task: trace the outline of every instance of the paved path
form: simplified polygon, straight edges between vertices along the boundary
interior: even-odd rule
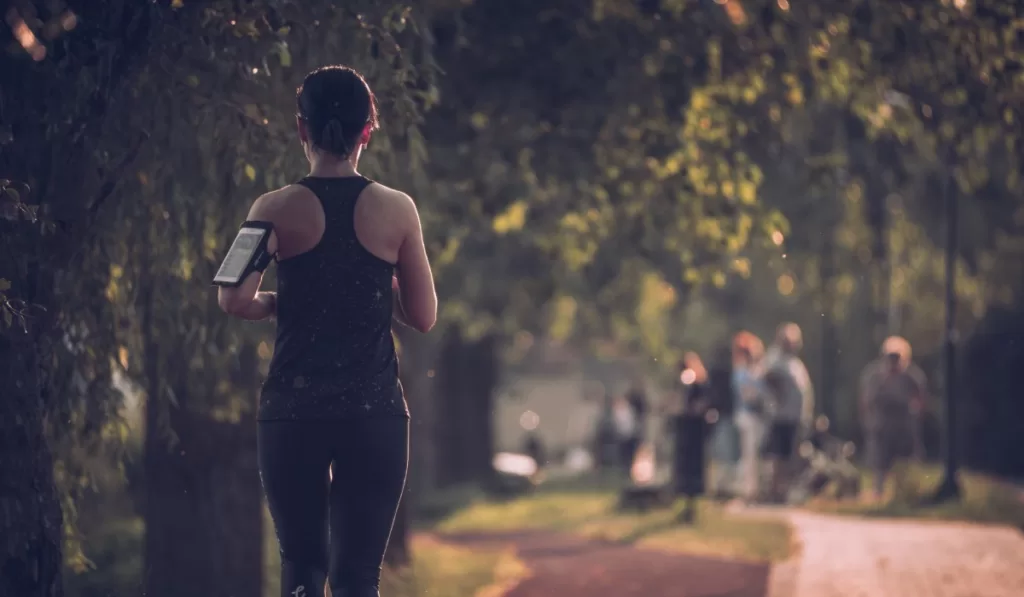
[[[444,535],[442,540],[464,545],[483,544],[514,544],[533,574],[508,593],[507,597],[766,597],[769,566],[708,558],[678,555],[620,545],[594,542],[563,535],[543,533],[516,533],[501,535]]]
[[[779,511],[792,523],[800,551],[793,561],[776,566],[771,575],[769,595],[775,597],[1024,597],[1024,535],[1018,529],[957,523],[869,519],[823,515],[797,511]]]

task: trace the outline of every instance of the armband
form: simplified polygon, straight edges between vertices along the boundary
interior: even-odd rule
[[[242,225],[237,235],[213,280],[213,284],[218,286],[235,287],[239,286],[249,274],[255,271],[263,272],[276,256],[268,251],[268,242],[274,227],[269,222],[257,221],[246,221]]]

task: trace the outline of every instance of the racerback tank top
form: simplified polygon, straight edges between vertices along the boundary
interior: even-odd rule
[[[392,332],[392,278],[395,266],[371,254],[357,239],[354,221],[355,207],[360,194],[373,182],[363,177],[308,177],[296,182],[312,191],[321,203],[325,216],[325,227],[322,239],[311,251],[278,262],[277,270],[277,329],[274,353],[261,394],[259,420],[318,420],[372,416],[409,416],[398,374],[398,362]]]

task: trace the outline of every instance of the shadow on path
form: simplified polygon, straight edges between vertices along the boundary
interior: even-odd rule
[[[497,534],[455,534],[442,536],[444,541],[464,546],[515,545],[520,557],[530,568],[533,575],[508,593],[506,597],[589,597],[603,595],[618,597],[766,597],[770,565],[676,554],[633,547],[616,543],[591,541],[567,535],[536,532],[516,532]]]

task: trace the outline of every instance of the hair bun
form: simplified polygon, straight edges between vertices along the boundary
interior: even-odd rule
[[[319,145],[324,149],[334,154],[342,156],[346,156],[351,152],[346,139],[344,127],[340,119],[333,117],[328,120],[323,129]]]

